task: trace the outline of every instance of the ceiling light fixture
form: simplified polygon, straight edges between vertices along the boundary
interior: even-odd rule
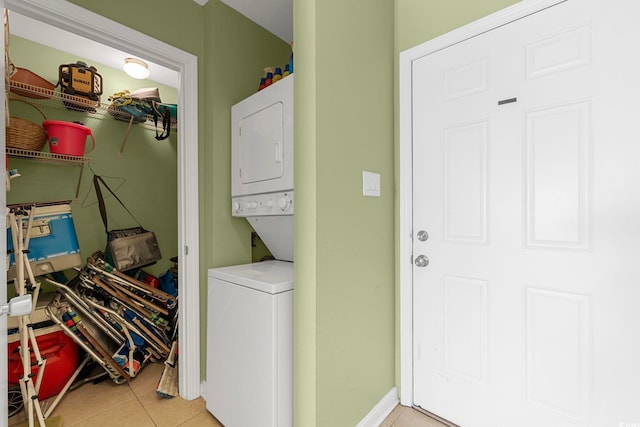
[[[134,58],[125,58],[124,61],[123,70],[130,76],[137,79],[146,79],[149,75],[148,64],[141,60]]]

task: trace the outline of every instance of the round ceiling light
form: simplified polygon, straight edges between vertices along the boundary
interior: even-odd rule
[[[149,75],[148,65],[144,61],[134,58],[125,58],[123,68],[124,71],[130,76],[137,79],[146,79]]]

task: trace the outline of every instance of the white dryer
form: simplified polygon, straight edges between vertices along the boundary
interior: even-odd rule
[[[232,149],[231,153],[232,189],[232,216],[246,217],[277,260],[293,261],[293,221],[294,207],[293,176],[294,172],[293,157],[293,75],[289,75],[232,107]]]
[[[294,76],[290,75],[234,105],[231,111],[232,144],[231,149],[231,189],[232,197],[293,190],[293,88]]]

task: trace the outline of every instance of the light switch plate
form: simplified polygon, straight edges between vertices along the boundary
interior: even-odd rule
[[[376,197],[380,197],[380,174],[372,172],[363,171],[362,175],[363,187],[363,196]]]

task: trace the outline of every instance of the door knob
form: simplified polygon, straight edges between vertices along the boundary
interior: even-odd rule
[[[429,258],[424,255],[419,255],[415,260],[415,265],[418,267],[425,267],[429,265]]]
[[[428,240],[429,236],[427,231],[424,230],[420,230],[417,234],[417,239],[420,241],[424,241]]]

